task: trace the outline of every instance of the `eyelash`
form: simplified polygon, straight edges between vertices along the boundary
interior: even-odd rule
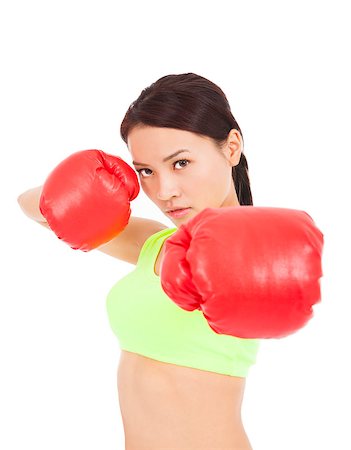
[[[142,168],[137,170],[136,170],[142,178],[146,178],[149,176],[145,176],[147,177],[141,175],[141,171],[144,170],[151,170],[146,168]],[[178,160],[173,163],[173,167],[179,162],[187,161],[185,162],[190,163],[190,161],[186,159],[180,159],[182,160]],[[188,166],[188,165],[187,163],[184,167]]]

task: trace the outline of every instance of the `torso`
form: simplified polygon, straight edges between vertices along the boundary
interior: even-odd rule
[[[159,450],[168,448],[174,450],[214,449],[219,450],[252,450],[241,421],[241,408],[245,385],[245,378],[235,377],[161,362],[133,353],[122,350],[119,364],[117,381],[120,407],[125,434],[126,450]],[[160,263],[164,252],[163,245],[155,263],[155,274],[159,274]]]

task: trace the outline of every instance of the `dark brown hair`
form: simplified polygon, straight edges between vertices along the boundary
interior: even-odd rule
[[[193,73],[185,73],[164,76],[144,89],[139,96],[129,107],[121,124],[120,133],[123,140],[127,143],[128,134],[136,125],[145,125],[159,127],[173,128],[188,131],[211,138],[220,148],[227,138],[231,129],[238,129],[243,141],[243,136],[239,126],[231,112],[229,103],[224,93],[217,85],[205,78]],[[240,205],[253,205],[247,162],[245,155],[241,153],[239,164],[232,168],[233,181]]]

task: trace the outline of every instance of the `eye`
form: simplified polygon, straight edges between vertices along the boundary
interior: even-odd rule
[[[181,159],[183,160],[179,160],[174,163],[173,166],[179,162],[184,162],[188,163],[190,161],[186,159]],[[187,164],[183,166],[180,167],[186,167],[184,166],[189,165]]]
[[[186,167],[190,161],[186,159],[180,159],[182,160],[178,160],[173,163],[173,166],[174,168],[176,164],[181,163],[186,163],[185,165],[181,165],[181,168]],[[145,178],[150,177],[147,175],[142,174],[142,171],[147,171],[152,172],[151,169],[146,168],[142,168],[142,169],[135,170],[142,176],[140,177]]]
[[[145,168],[136,170],[139,174],[140,176],[142,172],[144,170],[147,171],[145,170],[151,170],[146,168],[145,169],[143,169]],[[142,174],[142,178],[145,178],[144,174],[143,176]]]

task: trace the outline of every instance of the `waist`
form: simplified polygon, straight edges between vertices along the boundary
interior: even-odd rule
[[[183,448],[181,440],[185,438],[194,440],[194,444],[202,445],[212,443],[218,447],[238,442],[245,448],[249,449],[247,438],[241,420],[241,408],[245,385],[245,379],[156,361],[134,353],[122,351],[118,371],[118,388],[120,405],[127,442],[145,446],[147,441],[151,447],[157,445],[155,439],[164,446],[169,445],[175,448]]]

